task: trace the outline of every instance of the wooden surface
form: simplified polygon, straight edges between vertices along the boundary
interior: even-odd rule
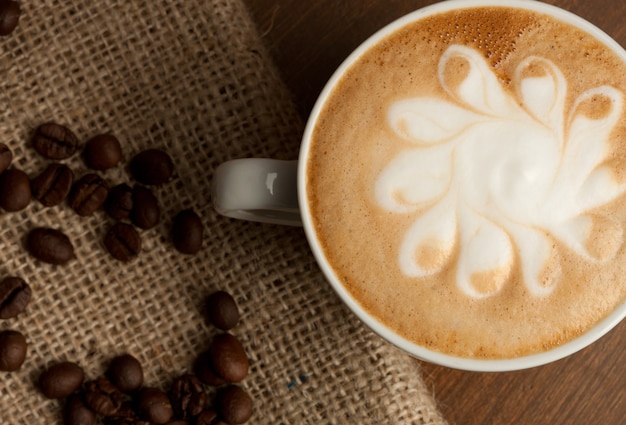
[[[451,425],[480,424],[586,424],[618,425],[626,424],[626,321],[592,346],[566,359],[538,368],[510,373],[472,373],[421,363],[425,379],[438,401],[440,408]],[[323,86],[334,70],[349,53],[377,29],[408,12],[436,1],[397,0],[245,0],[284,79],[292,93],[304,121]],[[626,0],[552,0],[546,1],[583,16],[616,39],[622,46],[626,46]]]

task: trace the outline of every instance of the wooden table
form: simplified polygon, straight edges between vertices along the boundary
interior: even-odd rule
[[[504,373],[472,373],[421,363],[425,379],[438,401],[440,408],[451,425],[478,424],[586,424],[618,425],[626,424],[626,321],[622,323],[592,346],[565,359],[546,366],[523,371]],[[354,48],[379,28],[408,12],[436,1],[430,0],[245,0],[282,76],[292,93],[304,121],[323,86],[334,70]],[[547,2],[579,14],[598,26],[618,41],[622,46],[626,46],[626,0],[548,0]]]

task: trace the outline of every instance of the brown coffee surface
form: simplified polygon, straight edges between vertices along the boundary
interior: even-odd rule
[[[604,96],[581,96],[592,88],[608,86],[626,94],[626,65],[617,55],[590,35],[566,23],[535,12],[504,7],[464,9],[430,16],[402,27],[363,54],[336,84],[321,111],[312,138],[307,167],[307,192],[314,226],[324,253],[339,280],[364,309],[401,336],[430,349],[458,356],[483,359],[510,358],[550,350],[584,333],[615,309],[626,298],[626,252],[620,232],[626,218],[626,197],[622,194],[584,213],[591,230],[583,244],[587,253],[604,261],[590,260],[550,231],[538,229],[549,243],[549,258],[539,272],[539,286],[555,279],[554,288],[546,295],[535,295],[524,282],[523,259],[529,254],[513,242],[512,261],[498,268],[471,275],[471,286],[490,295],[483,297],[468,296],[457,284],[462,241],[457,231],[452,251],[444,255],[444,248],[415,250],[415,262],[423,268],[436,268],[438,272],[419,277],[406,275],[398,264],[399,250],[411,226],[440,200],[400,213],[383,208],[374,196],[377,179],[393,159],[417,146],[391,129],[386,116],[391,105],[404,99],[431,97],[450,103],[470,71],[465,60],[452,57],[442,73],[438,72],[441,57],[453,44],[478,51],[504,91],[516,99],[515,78],[543,77],[549,68],[519,65],[530,56],[544,58],[560,68],[567,85],[563,106],[566,140],[576,128],[567,125],[574,113],[593,119],[606,116],[609,107]],[[624,183],[624,155],[626,151],[626,114],[622,111],[607,139],[604,166],[614,181]],[[404,203],[403,193],[395,193],[392,198]],[[481,256],[476,248],[467,255]]]

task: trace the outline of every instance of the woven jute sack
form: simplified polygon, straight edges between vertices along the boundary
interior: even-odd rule
[[[125,158],[119,166],[100,174],[111,184],[134,183],[126,167],[131,156],[151,146],[168,151],[176,165],[173,180],[155,189],[163,218],[157,227],[142,232],[142,253],[130,263],[122,263],[109,256],[101,242],[112,221],[104,212],[81,218],[65,204],[46,208],[34,200],[24,211],[0,214],[0,276],[20,276],[32,286],[33,297],[25,312],[15,318],[0,322],[0,329],[18,329],[28,338],[28,356],[20,371],[0,374],[0,424],[61,424],[62,401],[48,400],[37,389],[37,378],[47,366],[66,359],[82,365],[88,380],[102,376],[112,356],[129,352],[144,364],[145,384],[166,390],[174,378],[193,369],[194,360],[218,331],[203,318],[203,301],[213,290],[226,290],[236,297],[242,320],[231,332],[241,340],[250,361],[250,373],[240,385],[254,398],[253,424],[444,424],[420,375],[419,364],[372,334],[345,308],[319,272],[301,229],[234,221],[217,215],[209,203],[213,169],[226,160],[244,157],[296,158],[303,126],[243,4],[238,0],[148,0],[66,1],[21,1],[23,13],[16,31],[0,40],[0,64],[2,68],[0,138],[14,152],[14,166],[35,177],[48,163],[33,150],[30,141],[35,127],[51,120],[72,129],[83,143],[96,134],[111,132],[121,141]],[[76,258],[62,267],[46,264],[32,258],[23,247],[26,233],[37,225],[55,228],[67,234],[75,247]],[[190,207],[202,217],[205,239],[200,253],[190,256],[176,252],[169,237],[173,214]],[[79,154],[65,161],[78,176],[88,171]],[[211,399],[216,389],[206,387]]]

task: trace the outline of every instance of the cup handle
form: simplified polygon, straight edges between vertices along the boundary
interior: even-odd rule
[[[212,200],[214,208],[219,214],[233,218],[259,222],[297,226],[302,226],[297,193],[297,161],[288,161],[258,158],[245,158],[225,162],[218,166],[213,175],[212,188]]]

